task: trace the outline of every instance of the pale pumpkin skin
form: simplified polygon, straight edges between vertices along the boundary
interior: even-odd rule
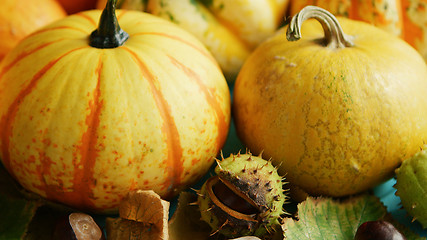
[[[0,9],[0,60],[26,36],[42,27],[66,16],[66,12],[56,0],[3,0]]]
[[[271,158],[275,164],[280,165],[279,171],[286,176],[287,180],[311,195],[344,196],[361,192],[373,187],[392,176],[395,168],[405,159],[417,152],[427,139],[427,69],[425,63],[419,54],[405,42],[387,33],[367,24],[342,18],[338,18],[345,33],[351,36],[354,46],[341,48],[323,46],[319,41],[324,38],[324,33],[320,25],[316,20],[310,19],[303,23],[301,39],[294,42],[286,41],[286,26],[273,37],[258,47],[247,60],[238,76],[234,90],[233,111],[238,135],[245,145],[255,154],[262,152],[266,158]]]
[[[121,28],[131,36],[121,47],[109,49],[98,49],[88,45],[88,36],[97,26],[101,11],[93,10],[70,16],[39,31],[22,41],[0,65],[0,156],[6,168],[23,187],[51,200],[89,211],[108,212],[115,211],[120,201],[129,191],[137,189],[152,189],[164,198],[169,199],[196,181],[207,172],[226,139],[230,118],[230,95],[227,83],[217,63],[205,47],[191,35],[167,21],[145,13],[130,11],[116,11]]]

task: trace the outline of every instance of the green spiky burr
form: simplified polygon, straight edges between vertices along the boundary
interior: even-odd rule
[[[282,210],[287,198],[284,192],[283,185],[283,177],[279,176],[276,169],[271,162],[250,154],[237,154],[218,161],[218,165],[215,169],[216,176],[212,177],[206,181],[199,193],[198,202],[199,207],[203,220],[209,224],[213,230],[213,234],[217,232],[227,237],[236,237],[249,235],[253,235],[261,237],[272,234],[280,225],[281,216],[287,214]]]

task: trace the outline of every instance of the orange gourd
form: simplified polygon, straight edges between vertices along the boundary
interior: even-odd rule
[[[304,6],[313,5],[326,9],[335,15],[347,17],[351,19],[363,21],[370,23],[397,36],[401,37],[411,45],[427,60],[427,0],[390,0],[368,1],[338,0],[291,0],[290,7],[290,15],[292,16],[301,10]]]
[[[205,47],[193,36],[170,22],[146,13],[134,11],[117,11],[117,21],[114,12],[114,1],[110,0],[102,16],[97,30],[101,10],[81,12],[58,21],[34,33],[19,44],[0,64],[0,157],[5,167],[23,187],[51,200],[81,209],[93,211],[115,211],[120,201],[129,191],[137,189],[151,189],[166,199],[171,198],[206,174],[226,139],[230,118],[230,95],[227,83],[216,61]]]
[[[28,35],[39,28],[43,27],[43,26],[66,16],[64,9],[54,0],[4,0],[0,9],[0,60],[21,40]]]

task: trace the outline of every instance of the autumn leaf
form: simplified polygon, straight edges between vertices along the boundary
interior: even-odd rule
[[[290,240],[353,240],[357,228],[364,222],[390,218],[385,207],[376,196],[369,194],[365,194],[341,200],[334,200],[330,198],[317,198],[309,197],[298,205],[298,220],[290,218],[286,218],[282,227],[285,239]],[[409,232],[405,229],[404,231],[408,240],[413,239],[424,239],[413,233]],[[401,227],[400,225],[395,227]]]
[[[23,198],[19,191],[18,186],[16,183],[5,170],[5,169],[0,166],[0,205],[2,209],[0,216],[0,239],[6,239],[10,240],[17,239],[22,239],[27,231],[27,227],[33,218],[36,212],[40,205],[41,205],[39,201],[34,201],[28,200]]]
[[[178,205],[177,209],[169,222],[169,232],[170,240],[187,240],[188,236],[192,236],[191,239],[194,240],[205,240],[209,239],[210,234],[212,231],[208,224],[201,220],[200,212],[197,205],[191,204],[197,201],[197,196],[189,192],[182,192],[179,197],[178,201]]]
[[[142,240],[140,239],[149,240],[160,240],[158,239],[168,240],[168,238],[164,238],[163,233],[156,228],[152,228],[148,225],[142,222],[132,221],[134,220],[129,220],[121,218],[106,218],[106,228],[107,236],[109,240],[124,240],[122,239],[131,240]]]
[[[109,240],[134,239],[148,239],[146,240],[155,239],[162,239],[166,240],[169,239],[168,234],[168,225],[169,205],[170,203],[160,198],[160,196],[151,190],[138,190],[127,193],[129,194],[121,201],[119,208],[119,218],[106,218],[106,227],[107,235]]]

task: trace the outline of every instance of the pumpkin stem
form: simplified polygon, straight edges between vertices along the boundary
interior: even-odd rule
[[[326,46],[332,48],[342,48],[355,46],[351,40],[351,36],[344,34],[344,33],[338,21],[333,14],[319,7],[313,6],[306,6],[297,14],[293,17],[291,21],[287,30],[286,36],[288,41],[298,41],[301,37],[301,26],[304,21],[310,18],[314,18],[320,22],[324,31],[325,35]]]
[[[103,11],[100,18],[98,28],[90,34],[90,41],[89,45],[96,48],[115,48],[123,45],[125,41],[129,38],[128,34],[120,28],[117,18],[115,14],[115,10],[116,0],[108,0],[106,6]]]

